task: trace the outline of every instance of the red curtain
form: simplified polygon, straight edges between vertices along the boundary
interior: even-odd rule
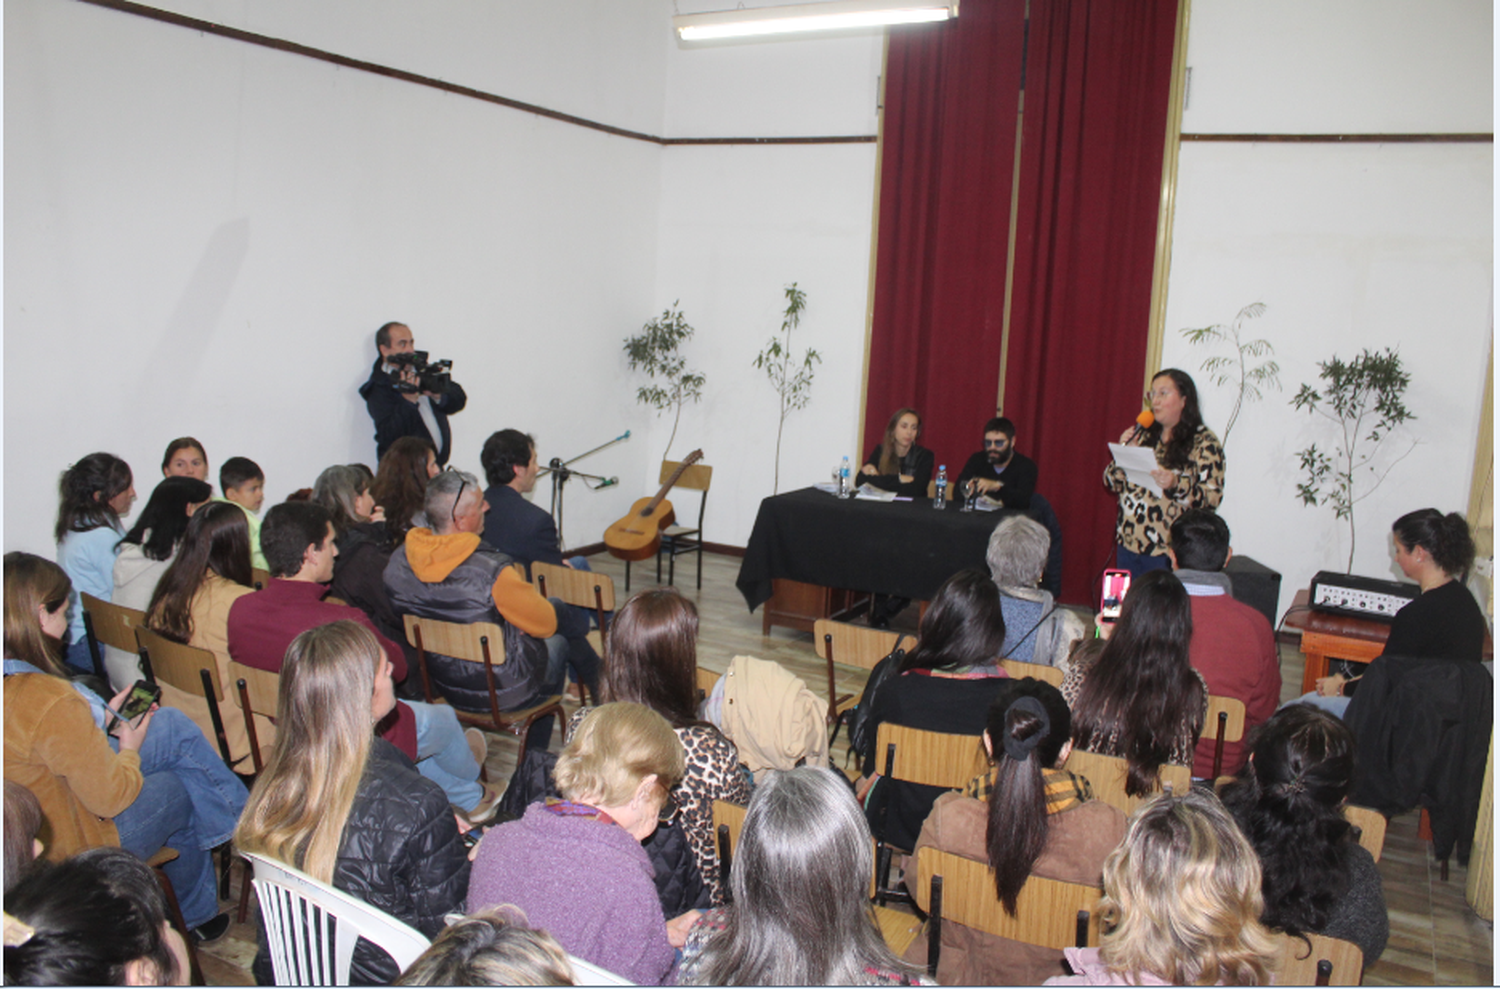
[[[1026,49],[1026,94],[1004,413],[1018,426],[1018,447],[1040,465],[1039,491],[1055,506],[1064,535],[1064,601],[1090,603],[1094,576],[1112,553],[1115,504],[1100,482],[1109,442],[1129,425],[1140,406],[1178,0],[1033,0]],[[926,36],[892,32],[888,65],[877,278],[865,439],[877,440],[891,408],[911,403],[930,418],[924,442],[951,466],[974,450],[997,391],[1015,95],[991,74],[1025,38],[1018,7],[1007,0],[965,0],[959,19],[925,34],[949,34],[941,48]],[[947,89],[962,87],[969,98],[925,126],[907,118],[928,110],[919,81],[936,75]],[[965,130],[988,135],[1008,106],[1005,149],[991,148],[994,162],[976,160]],[[952,165],[941,184],[917,183],[905,175],[932,166],[921,159],[935,153],[969,160],[968,170]],[[922,215],[951,216],[950,223],[915,225],[910,217],[922,192]],[[981,203],[991,207],[982,221],[959,215]],[[1003,193],[988,168],[1004,161]],[[912,270],[912,258],[934,258],[934,263]],[[923,59],[943,58],[936,69]]]

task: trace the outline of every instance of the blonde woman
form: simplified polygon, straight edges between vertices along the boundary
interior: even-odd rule
[[[532,929],[514,908],[496,907],[462,918],[449,925],[394,983],[398,986],[570,986],[576,983],[573,967],[556,939],[545,931]]]
[[[1132,818],[1123,843],[1104,862],[1102,920],[1107,931],[1099,948],[1064,950],[1074,976],[1048,978],[1046,985],[1267,985],[1271,980],[1278,945],[1260,920],[1263,908],[1259,857],[1215,796],[1196,789],[1181,797],[1162,796],[1143,806]]]
[[[375,737],[374,727],[395,705],[391,665],[372,633],[356,622],[345,620],[307,630],[291,643],[280,676],[276,745],[254,788],[235,834],[236,846],[288,864],[365,901],[430,936],[442,931],[444,914],[462,909],[468,885],[469,866],[455,817],[441,788],[418,773],[414,765],[389,742]],[[351,984],[389,984],[399,973],[391,958],[363,941],[354,952]],[[253,968],[261,984],[271,983],[270,964],[263,933]]]

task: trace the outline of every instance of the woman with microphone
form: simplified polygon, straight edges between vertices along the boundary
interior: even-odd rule
[[[1136,576],[1151,570],[1171,568],[1167,553],[1170,525],[1189,507],[1217,508],[1222,498],[1225,463],[1223,449],[1217,437],[1203,423],[1195,384],[1190,376],[1179,369],[1164,369],[1153,378],[1146,399],[1152,408],[1138,417],[1138,425],[1126,430],[1119,439],[1122,445],[1152,445],[1158,466],[1151,474],[1163,492],[1159,495],[1128,480],[1123,469],[1111,462],[1104,473],[1104,485],[1119,496],[1116,565]]]

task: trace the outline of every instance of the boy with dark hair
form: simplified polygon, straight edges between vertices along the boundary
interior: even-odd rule
[[[264,475],[260,467],[251,459],[236,456],[228,459],[222,464],[219,476],[222,498],[215,499],[236,504],[245,512],[249,526],[252,566],[257,569],[269,571],[270,567],[260,545],[261,521],[258,514],[264,501]]]

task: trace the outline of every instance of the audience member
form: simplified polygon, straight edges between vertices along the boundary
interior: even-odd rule
[[[212,491],[210,485],[191,477],[171,475],[158,484],[131,528],[120,541],[113,569],[112,603],[141,611],[146,611],[158,583],[170,564],[194,512],[209,501]],[[137,653],[104,646],[104,658],[109,680],[116,689],[128,686],[142,676]]]
[[[169,444],[163,457],[162,470],[164,477],[190,477],[207,483],[209,476],[208,458],[202,444],[193,437],[185,436],[173,440]]]
[[[231,685],[228,620],[231,608],[239,598],[253,593],[249,546],[249,521],[244,512],[232,504],[217,502],[200,509],[189,522],[176,557],[161,578],[146,608],[148,628],[167,638],[213,653],[221,685]],[[181,710],[190,717],[211,743],[216,743],[217,732],[206,700],[200,693],[182,690],[162,682],[162,704]],[[232,760],[238,765],[250,755],[249,736],[239,703],[220,703],[220,714]],[[255,718],[258,741],[263,748],[269,747],[275,738],[275,723],[259,714]],[[254,766],[248,762],[240,767],[248,772]]]
[[[1072,647],[1088,633],[1085,625],[1071,610],[1057,605],[1050,593],[1040,587],[1050,545],[1050,535],[1041,524],[1025,516],[1013,515],[1003,519],[995,526],[988,543],[986,558],[992,578],[1000,590],[1000,603],[1007,631],[1001,654],[1006,658],[1062,668],[1066,672]]]
[[[261,521],[259,513],[264,501],[264,474],[256,463],[244,457],[230,457],[221,467],[219,477],[223,500],[239,505],[246,515],[250,527],[249,534],[252,568],[269,571],[269,567],[260,542]]]
[[[429,481],[438,474],[439,468],[435,448],[428,440],[407,436],[396,440],[380,459],[371,492],[383,512],[392,542],[399,545],[412,527],[427,525],[424,509],[426,488]]]
[[[1223,801],[1260,857],[1265,908],[1261,920],[1269,927],[1297,935],[1316,933],[1353,942],[1361,947],[1367,968],[1379,959],[1389,935],[1389,921],[1379,873],[1371,854],[1358,844],[1355,832],[1343,813],[1354,772],[1354,739],[1340,718],[1307,705],[1292,705],[1276,714],[1256,733],[1252,755],[1242,777],[1223,788]]]
[[[602,702],[626,701],[646,705],[669,721],[686,751],[686,770],[671,794],[697,868],[715,903],[723,903],[716,848],[712,806],[717,799],[742,805],[748,803],[751,793],[747,775],[740,767],[736,747],[719,729],[698,716],[696,676],[699,617],[696,606],[675,589],[639,591],[620,608],[610,630],[610,662],[604,670]],[[590,710],[584,707],[571,719],[567,733],[570,738]]]
[[[106,452],[88,454],[66,470],[60,478],[60,507],[55,529],[58,563],[73,582],[68,613],[68,639],[64,660],[75,672],[94,673],[94,665],[87,638],[79,595],[84,592],[109,602],[113,592],[113,567],[123,529],[121,521],[136,499],[131,469],[123,460]]]
[[[986,711],[1006,679],[997,665],[1006,632],[997,586],[989,577],[976,570],[965,570],[950,578],[938,591],[921,621],[918,646],[904,656],[897,676],[888,677],[873,693],[867,688],[860,704],[870,703],[867,735],[869,742],[860,754],[863,778],[874,791],[864,791],[871,830],[883,840],[904,848],[911,848],[937,797],[943,792],[940,788],[884,779],[873,781],[884,765],[875,747],[878,725],[885,722],[923,730],[975,736],[976,742],[986,726]]]
[[[1162,763],[1190,766],[1206,715],[1208,690],[1202,676],[1189,665],[1189,645],[1194,627],[1188,595],[1180,581],[1168,571],[1151,571],[1137,578],[1126,595],[1118,623],[1100,626],[1109,639],[1101,650],[1077,650],[1061,690],[1073,714],[1073,743],[1082,750],[1127,759],[1126,793],[1141,797],[1157,789],[1157,775]]]
[[[237,662],[279,673],[291,642],[303,631],[333,622],[350,619],[369,630],[392,663],[397,681],[405,678],[407,670],[402,648],[378,633],[368,617],[356,607],[324,601],[337,550],[328,510],[311,502],[286,502],[270,509],[262,534],[273,580],[259,592],[237,598],[230,608],[227,627],[229,652]],[[392,723],[381,733],[416,763],[421,774],[437,783],[456,807],[462,809],[473,822],[488,820],[500,795],[486,790],[478,781],[485,742],[476,728],[470,737],[462,730],[451,707],[403,700],[395,705]]]
[[[167,923],[164,896],[150,868],[129,852],[118,848],[95,848],[30,875],[5,893],[7,924],[4,971],[6,984],[47,986],[150,985],[187,985],[190,963],[182,936]],[[22,925],[12,930],[11,917]]]
[[[452,469],[436,476],[428,486],[424,512],[433,527],[414,527],[392,555],[383,580],[393,607],[400,613],[443,621],[508,623],[523,635],[505,637],[506,662],[494,669],[495,688],[500,711],[519,710],[536,704],[541,698],[560,693],[566,677],[569,642],[557,633],[555,608],[512,568],[510,558],[483,543],[479,535],[487,505],[474,475]],[[484,666],[428,651],[427,668],[435,686],[451,704],[465,711],[491,712],[490,678]],[[525,745],[546,749],[555,719],[548,715],[533,722]]]
[[[448,925],[395,982],[395,986],[569,986],[575,984],[573,968],[561,946],[550,933],[528,927],[524,918],[513,916],[518,912],[502,906],[480,911]]]
[[[703,914],[688,934],[677,982],[688,985],[907,985],[919,983],[918,970],[894,957],[873,921],[867,905],[874,858],[868,828],[846,782],[825,767],[808,767],[769,773],[752,798],[731,867],[732,904]]]
[[[166,865],[186,921],[207,941],[226,932],[229,916],[217,914],[217,887],[210,850],[227,841],[246,798],[245,788],[182,712],[154,707],[135,722],[116,719],[95,694],[66,680],[58,661],[69,579],[57,565],[30,554],[12,552],[4,557],[5,608],[4,777],[29,788],[42,806],[52,840],[45,853],[54,862],[85,848],[116,844],[146,859],[166,845],[178,850],[179,857]],[[129,689],[115,695],[110,706],[117,710]]]
[[[1185,795],[1157,797],[1133,814],[1123,843],[1109,856],[1104,867],[1104,896],[1100,909],[1105,933],[1098,948],[1067,948],[1064,953],[1074,975],[1047,979],[1046,985],[1268,985],[1278,957],[1278,944],[1262,924],[1261,869],[1254,851],[1214,795],[1192,788]]]
[[[288,648],[279,684],[277,743],[253,790],[234,836],[236,847],[283,862],[356,897],[432,937],[443,930],[445,914],[462,908],[471,868],[447,797],[390,743],[374,736],[372,729],[396,705],[391,662],[369,629],[352,621],[337,621],[299,633]],[[363,940],[356,946],[350,975],[352,984],[389,985],[399,971],[388,955]],[[271,969],[263,927],[253,968],[260,984],[270,984]]]
[[[573,566],[580,561],[587,565],[582,557],[566,559],[561,556],[558,531],[550,513],[525,498],[534,488],[539,469],[535,444],[531,436],[514,429],[505,429],[492,434],[486,441],[481,453],[481,461],[488,487],[483,494],[491,509],[485,517],[483,537],[486,542],[525,566],[529,578],[532,563],[538,561],[555,565]]]
[[[4,887],[7,892],[30,870],[34,862],[42,856],[45,846],[38,837],[43,823],[42,811],[36,797],[27,787],[8,779],[4,783]]]
[[[401,646],[406,656],[408,669],[414,668],[417,660],[415,650],[407,643],[403,620],[392,608],[384,586],[383,574],[395,545],[384,523],[386,517],[370,492],[370,481],[357,467],[333,466],[320,473],[313,490],[313,500],[327,509],[334,527],[337,553],[329,589],[331,595],[363,611],[382,635]],[[405,684],[419,687],[410,676]]]
[[[519,907],[533,924],[552,933],[569,953],[640,984],[670,984],[677,958],[673,946],[680,947],[699,912],[693,910],[668,922],[663,916],[647,854],[640,843],[675,812],[669,793],[684,774],[683,747],[665,718],[641,704],[614,703],[600,706],[584,721],[562,752],[553,774],[562,797],[531,804],[521,819],[491,828],[478,846],[467,902],[471,911],[503,903]]]
[[[1060,692],[1048,683],[1029,678],[1006,681],[990,706],[983,742],[994,766],[993,774],[978,777],[964,790],[939,796],[905,867],[908,875],[915,875],[917,851],[927,846],[990,864],[997,894],[1005,910],[1015,917],[1017,898],[1031,876],[1094,885],[1100,882],[1104,861],[1125,835],[1126,818],[1117,808],[1093,799],[1089,780],[1062,769],[1072,747],[1070,712]],[[944,921],[938,982],[945,985],[1033,985],[1051,976],[1066,974],[1061,951],[1020,943]],[[915,964],[925,961],[927,944],[919,937],[905,956]]]
[[[1265,722],[1274,712],[1280,700],[1281,682],[1280,658],[1270,624],[1263,614],[1233,597],[1230,576],[1223,571],[1231,556],[1229,527],[1222,517],[1209,509],[1190,508],[1171,525],[1171,543],[1167,551],[1173,570],[1189,595],[1193,630],[1189,648],[1190,664],[1200,673],[1210,694],[1237,699],[1244,703],[1246,732]],[[1192,774],[1199,778],[1212,778],[1216,742],[1211,725],[1197,745]],[[1220,775],[1238,774],[1244,763],[1244,743],[1225,741]]]

